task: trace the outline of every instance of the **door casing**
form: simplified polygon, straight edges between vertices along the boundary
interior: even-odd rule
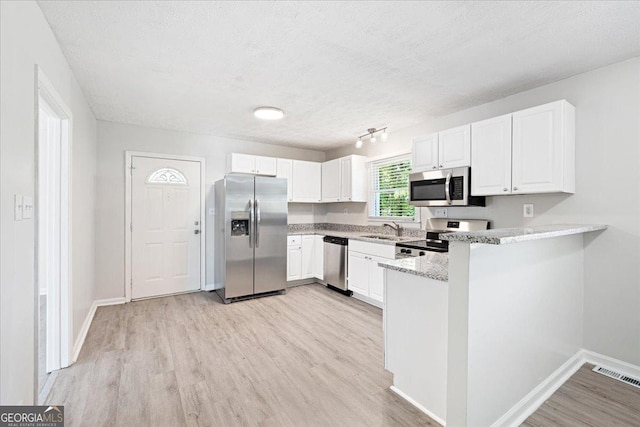
[[[131,177],[132,157],[144,157],[160,159],[177,160],[185,160],[200,163],[201,176],[200,213],[201,218],[200,247],[200,290],[205,290],[206,258],[205,250],[206,248],[206,227],[205,204],[205,196],[206,192],[205,188],[206,162],[203,157],[185,156],[179,155],[155,153],[131,151],[125,151],[125,221],[124,225],[125,229],[125,281],[124,285],[125,301],[130,302],[132,298],[132,231],[131,227],[132,217],[132,193],[131,188],[132,182]]]

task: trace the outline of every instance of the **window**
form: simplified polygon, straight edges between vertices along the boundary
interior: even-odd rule
[[[370,178],[369,213],[370,219],[380,219],[413,221],[415,218],[415,207],[409,204],[409,175],[411,172],[411,157],[409,154],[370,162],[369,167]]]
[[[171,184],[187,184],[187,181],[185,177],[182,173],[175,169],[169,168],[161,168],[152,173],[149,177],[147,181],[148,183]]]

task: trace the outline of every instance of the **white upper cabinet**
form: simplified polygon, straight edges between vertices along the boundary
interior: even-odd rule
[[[341,193],[341,163],[340,159],[335,159],[322,163],[322,202],[336,202],[340,201]]]
[[[328,161],[322,164],[322,202],[367,202],[367,181],[366,160],[366,156],[351,155],[345,157]]]
[[[321,202],[321,163],[297,160],[293,160],[292,179],[292,202],[315,203]]]
[[[575,193],[575,107],[563,100],[513,113],[512,168],[512,194],[523,194],[559,192]]]
[[[278,158],[276,164],[276,177],[281,178],[287,179],[287,200],[292,202],[292,178],[293,160],[287,159],[282,159]]]
[[[351,155],[340,159],[341,168],[340,201],[363,202],[367,202],[367,181],[366,156]]]
[[[413,139],[412,156],[412,171],[417,172],[438,169],[438,133],[434,133],[432,134]]]
[[[277,167],[276,164],[276,158],[258,156],[236,153],[232,153],[228,156],[227,167],[227,172],[232,173],[240,173],[255,174],[271,176],[275,176]]]
[[[566,101],[562,100],[479,122],[472,124],[472,162],[471,175],[472,195],[530,194],[560,192],[571,193],[575,192],[575,108]]]
[[[512,115],[508,114],[471,124],[471,130],[473,142],[471,148],[471,160],[472,164],[471,173],[471,194],[477,196],[489,195],[510,194],[511,182],[511,155]]]
[[[470,124],[458,127],[420,137],[413,140],[413,148],[412,171],[417,172],[447,168],[451,168],[467,166],[471,165],[471,131]]]
[[[471,153],[471,125],[462,126],[446,130],[438,133],[438,167],[442,169],[468,166],[472,163],[470,159]]]
[[[277,160],[276,158],[260,156],[255,156],[255,162],[256,174],[274,176],[277,174]]]

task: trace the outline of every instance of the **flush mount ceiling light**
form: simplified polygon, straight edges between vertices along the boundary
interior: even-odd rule
[[[263,106],[265,107],[259,107],[254,110],[254,115],[258,118],[265,120],[278,120],[284,118],[284,111],[278,108],[274,107]]]
[[[375,134],[381,132],[379,136],[382,142],[386,141],[388,137],[387,131],[387,127],[378,129],[374,128],[369,128],[366,133],[358,137],[357,142],[356,140],[355,146],[358,150],[362,147],[363,143],[363,138],[368,138],[372,144],[376,144],[377,140]]]

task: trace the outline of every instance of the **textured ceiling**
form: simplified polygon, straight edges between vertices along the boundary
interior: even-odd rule
[[[640,2],[296,2],[42,1],[38,2],[50,24],[98,119],[324,150],[351,143],[369,127],[389,126],[390,132],[408,126],[622,60],[640,55]],[[252,116],[253,109],[264,104],[283,108],[287,117],[277,122],[262,122]]]

